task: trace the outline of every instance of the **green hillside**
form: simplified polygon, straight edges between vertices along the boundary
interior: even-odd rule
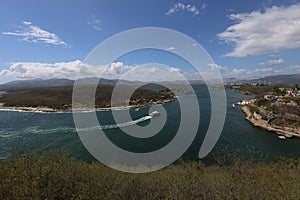
[[[42,106],[57,109],[66,109],[71,107],[72,101],[72,96],[73,86],[60,86],[58,87],[29,88],[15,89],[9,89],[6,93],[2,94],[0,98],[0,102],[4,104],[4,106],[11,107],[35,107]],[[174,100],[172,93],[168,90],[155,90],[138,88],[133,94],[129,102],[130,105],[134,105],[139,106],[150,104],[156,102],[166,100]],[[110,85],[100,85],[97,89],[95,97],[95,107],[111,107],[111,97],[114,87]],[[91,86],[81,86],[80,89],[84,91],[90,89]],[[126,86],[122,86],[124,92],[128,91],[131,86]]]
[[[98,162],[88,163],[74,159],[71,155],[60,152],[55,152],[36,156],[25,156],[13,161],[4,161],[0,162],[0,199],[99,199],[103,200],[120,199],[209,199],[213,200],[234,199],[241,199],[245,200],[250,199],[299,199],[300,195],[300,162],[295,158],[283,159],[277,163],[256,163],[248,161],[237,161],[229,165],[206,166],[200,162],[183,162],[180,164],[170,166],[162,170],[150,173],[142,174],[132,174],[116,171],[104,166]]]

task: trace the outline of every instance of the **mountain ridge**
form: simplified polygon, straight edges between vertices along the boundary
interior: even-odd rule
[[[45,87],[66,86],[70,86],[74,85],[75,80],[68,79],[57,78],[53,79],[41,79],[21,80],[17,80],[5,83],[0,85],[0,90],[5,90],[27,88],[33,88],[38,87],[40,88]],[[225,83],[260,83],[283,84],[300,84],[300,74],[291,74],[289,75],[273,75],[260,78],[245,80],[247,79],[228,78],[224,78],[223,81]],[[101,78],[99,81],[99,85],[115,85],[117,82],[124,85],[134,85],[144,83],[139,81],[120,80],[116,79],[105,79]],[[94,84],[99,79],[95,77],[90,77],[88,78],[79,79],[80,84]],[[205,84],[204,80],[188,80],[192,84]],[[180,83],[180,81],[164,81],[160,83],[176,84]]]

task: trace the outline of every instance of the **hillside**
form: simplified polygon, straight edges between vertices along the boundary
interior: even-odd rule
[[[300,84],[300,74],[292,74],[290,75],[275,75],[267,76],[259,78],[248,79],[230,78],[224,78],[223,80],[225,84],[232,83],[259,83],[270,84],[268,83],[275,84],[287,84],[291,85],[296,84]]]
[[[256,96],[251,103],[241,108],[244,112],[247,120],[254,125],[266,130],[275,132],[286,137],[294,137],[292,136],[300,137],[300,89],[298,85],[293,86],[283,85],[265,85],[261,86],[251,85],[241,85],[234,90],[247,94],[255,94]]]
[[[278,163],[256,163],[249,161],[242,161],[238,159],[233,163],[229,165],[217,166],[206,166],[200,162],[181,162],[181,164],[174,164],[164,169],[155,172],[143,174],[134,174],[124,173],[110,169],[97,162],[91,164],[76,160],[73,156],[60,152],[53,152],[47,154],[35,156],[24,156],[12,161],[9,160],[0,162],[0,199],[98,199],[107,200],[114,199],[118,200],[125,199],[201,199],[205,200],[220,199],[234,200],[239,199],[299,199],[300,193],[300,163],[298,159],[294,158],[280,160]]]
[[[27,88],[17,89],[13,89],[9,90],[5,93],[0,96],[0,102],[4,108],[7,107],[45,107],[60,110],[70,110],[72,103],[72,96],[73,86],[58,86],[56,87]],[[162,90],[154,90],[138,88],[133,94],[128,104],[134,107],[138,107],[171,101],[176,99],[168,89]],[[110,85],[102,85],[98,86],[95,97],[95,104],[96,108],[109,108],[111,105],[111,97],[114,87]],[[91,87],[87,85],[80,88],[82,91],[87,90]],[[123,91],[127,91],[132,86],[121,86],[124,88]]]
[[[259,83],[257,82],[265,83],[278,84],[299,84],[300,82],[300,74],[293,74],[289,75],[275,75],[263,77],[264,78],[253,79],[248,82],[252,83]]]
[[[71,86],[74,84],[74,80],[66,79],[35,79],[31,80],[20,80],[8,82],[9,83],[0,84],[0,90],[20,89],[23,88],[47,87],[56,86]],[[300,74],[294,74],[290,75],[279,75],[267,76],[262,78],[254,79],[248,79],[250,80],[235,78],[224,78],[223,81],[225,84],[230,83],[261,83],[284,84],[300,84]],[[130,85],[132,86],[143,82],[123,80],[113,79],[107,79],[101,78],[99,81],[99,85],[115,85],[117,82],[122,85]],[[90,77],[89,78],[85,78],[77,80],[83,85],[93,84],[99,79],[95,77]],[[201,85],[206,83],[202,80],[189,80],[189,83],[193,85]],[[181,84],[186,84],[182,81],[163,81],[160,83],[172,84],[176,85]]]
[[[3,84],[0,85],[0,90],[6,90],[17,89],[26,88],[45,87],[64,86],[68,86],[73,85],[74,81],[67,79],[35,79],[33,80],[21,80],[13,81]]]
[[[6,91],[7,90],[23,89],[34,88],[50,87],[61,86],[73,86],[75,81],[74,80],[66,79],[34,79],[30,80],[21,80],[13,81],[3,84],[0,85],[0,90]],[[84,85],[88,85],[93,84],[98,81],[99,86],[100,85],[114,85],[117,83],[123,85],[134,85],[139,82],[134,81],[130,81],[114,79],[105,79],[101,78],[100,81],[98,78],[94,77],[90,77],[88,78],[78,79],[78,84]]]

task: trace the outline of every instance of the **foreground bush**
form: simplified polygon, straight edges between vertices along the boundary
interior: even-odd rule
[[[104,199],[191,199],[259,199],[300,199],[300,168],[299,161],[295,158],[287,159],[283,159],[277,163],[267,164],[248,162],[247,161],[237,162],[228,166],[206,166],[199,162],[184,162],[180,164],[170,166],[162,170],[156,172],[144,174],[132,174],[124,173],[113,170],[98,163],[86,163],[75,159],[69,154],[62,152],[54,152],[35,156],[24,156],[12,161],[4,161],[0,163],[0,199]]]

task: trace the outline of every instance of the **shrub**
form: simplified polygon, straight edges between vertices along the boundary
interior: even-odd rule
[[[77,160],[71,155],[65,152],[52,152],[36,155],[28,155],[22,156],[15,160],[3,161],[0,164],[0,199],[299,199],[300,195],[300,169],[299,160],[295,157],[282,159],[277,163],[257,163],[249,161],[238,160],[229,165],[220,166],[218,165],[206,166],[200,162],[184,162],[178,165],[172,165],[162,170],[150,173],[142,174],[129,174],[116,171],[104,166],[98,162],[88,163]]]

